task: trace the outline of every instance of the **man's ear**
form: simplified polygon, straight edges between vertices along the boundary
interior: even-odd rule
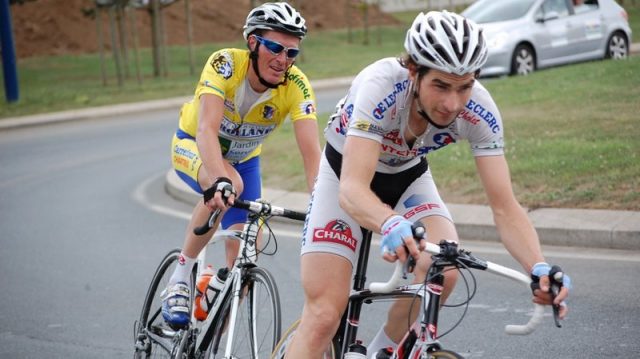
[[[247,41],[247,47],[250,51],[254,51],[256,48],[257,41],[254,35],[249,35]]]

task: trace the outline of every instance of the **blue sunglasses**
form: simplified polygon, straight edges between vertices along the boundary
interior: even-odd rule
[[[296,57],[299,53],[301,49],[295,48],[288,48],[277,42],[255,35],[254,36],[258,42],[263,45],[274,55],[278,55],[286,50],[286,54],[287,58],[292,59]]]

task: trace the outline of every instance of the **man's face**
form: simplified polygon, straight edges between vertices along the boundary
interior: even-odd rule
[[[452,122],[455,118],[463,109],[470,99],[471,91],[475,81],[475,73],[470,73],[461,76],[431,69],[421,79],[417,89],[419,94],[417,99],[424,110],[433,122],[441,126],[446,126]],[[416,74],[413,79],[417,78]]]
[[[259,45],[258,67],[261,77],[269,83],[276,84],[284,80],[283,75],[289,67],[294,61],[296,57],[288,57],[292,50],[299,49],[300,43],[300,39],[296,36],[274,31],[265,31],[262,35],[258,35],[262,40],[255,35],[249,36],[249,45],[252,50]],[[272,44],[275,43],[280,44],[280,49],[285,48],[277,54],[271,51],[267,45],[272,45],[272,47],[279,47]]]

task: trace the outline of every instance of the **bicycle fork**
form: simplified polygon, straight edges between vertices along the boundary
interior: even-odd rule
[[[440,307],[440,300],[443,289],[444,277],[441,270],[440,264],[436,263],[430,267],[425,286],[426,293],[421,297],[423,298],[421,311],[422,315],[419,325],[419,331],[416,327],[418,323],[414,324],[403,338],[398,345],[398,349],[392,358],[406,359],[409,358],[417,358],[420,353],[432,352],[441,349],[438,339],[437,331],[438,329],[438,319]]]

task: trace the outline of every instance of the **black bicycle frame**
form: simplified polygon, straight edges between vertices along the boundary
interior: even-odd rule
[[[342,358],[349,345],[356,342],[362,305],[373,297],[381,296],[392,297],[394,293],[381,295],[372,293],[368,291],[363,291],[366,283],[366,274],[371,244],[372,232],[362,228],[363,234],[352,287],[354,293],[350,295],[348,304],[333,340],[336,358]],[[427,334],[426,342],[433,346],[430,350],[441,349],[437,341],[437,335],[438,317],[440,305],[440,299],[444,281],[443,268],[455,266],[454,262],[441,256],[434,256],[434,261],[427,274],[426,290],[428,291],[428,303],[420,309],[425,312],[420,324],[423,333]],[[399,344],[398,349],[399,359],[409,354],[416,340],[417,335],[407,335]]]

